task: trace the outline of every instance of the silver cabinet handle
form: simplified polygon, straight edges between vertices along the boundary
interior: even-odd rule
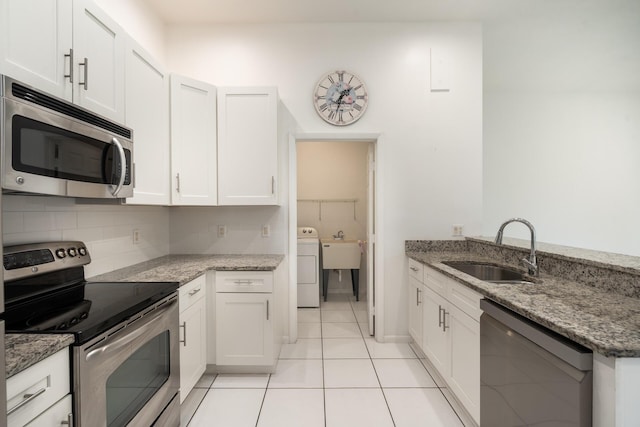
[[[180,343],[183,343],[183,346],[186,347],[187,345],[187,332],[186,321],[179,325],[182,329],[183,327],[183,340],[179,340]]]
[[[415,272],[419,271],[418,270],[418,268],[411,266],[413,267],[410,267],[411,270]]]
[[[84,62],[80,62],[79,65],[84,67],[84,81],[79,83],[80,86],[83,86],[85,91],[88,90],[88,73],[89,63],[88,58],[84,57]]]
[[[196,294],[201,291],[201,288],[196,288],[198,289],[195,289],[189,292],[189,296],[192,296]]]
[[[65,58],[69,58],[69,73],[64,75],[65,78],[69,78],[69,82],[73,84],[73,71],[74,65],[73,48],[69,49],[69,54],[65,54],[64,56]]]
[[[443,324],[442,315],[443,310],[441,305],[439,305],[439,327],[442,327]]]
[[[268,321],[269,319],[269,300],[267,300],[266,303],[266,317]]]
[[[443,309],[443,332],[446,332],[446,329],[449,329],[450,327],[451,326],[447,325],[446,318],[446,316],[450,314],[450,313]]]
[[[41,388],[34,393],[23,394],[23,400],[15,406],[7,411],[7,416],[10,415],[17,410],[32,401],[40,395],[44,393],[46,390],[46,388]]]
[[[116,137],[112,137],[111,143],[116,147],[118,154],[120,158],[121,167],[120,176],[116,188],[112,191],[112,195],[117,198],[117,195],[122,188],[124,184],[126,177],[126,171],[127,167],[126,156],[123,147]]]
[[[416,306],[418,306],[421,302],[419,297],[421,292],[422,291],[418,288],[416,288]]]
[[[234,283],[240,285],[249,285],[253,284],[253,281],[251,280],[237,280],[232,283]]]
[[[67,425],[71,427],[73,427],[73,414],[71,413],[70,412],[67,416],[67,420],[65,420],[61,421],[61,425]]]
[[[272,176],[272,195],[275,194],[275,178],[276,177]]]
[[[176,192],[180,193],[180,175],[178,172],[176,175]]]

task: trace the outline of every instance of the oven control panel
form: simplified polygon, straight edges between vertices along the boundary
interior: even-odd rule
[[[35,275],[74,267],[83,266],[90,263],[91,259],[85,244],[79,241],[59,241],[57,242],[50,242],[27,244],[4,247],[3,264],[5,281],[15,280],[24,278]]]

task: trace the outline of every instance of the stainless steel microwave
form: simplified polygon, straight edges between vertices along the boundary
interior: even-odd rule
[[[133,196],[133,147],[132,130],[90,112],[68,102],[44,93],[6,76],[2,76],[2,101],[0,105],[1,126],[0,133],[2,160],[2,187],[5,192],[31,193],[73,197],[102,198],[124,198]]]

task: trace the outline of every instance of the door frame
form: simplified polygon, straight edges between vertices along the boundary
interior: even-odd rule
[[[368,281],[373,280],[375,300],[374,312],[375,317],[374,336],[377,341],[383,340],[384,334],[384,282],[383,243],[383,201],[382,192],[383,172],[382,163],[378,160],[383,158],[383,135],[379,133],[359,133],[337,132],[308,133],[307,132],[289,134],[288,166],[289,176],[288,200],[289,236],[288,251],[290,259],[289,266],[289,343],[295,343],[298,337],[297,324],[297,185],[297,142],[313,141],[320,142],[368,142],[373,144],[375,164],[373,213],[375,217],[367,219],[375,224],[374,242],[368,242],[368,250],[375,244],[373,277],[368,277]]]

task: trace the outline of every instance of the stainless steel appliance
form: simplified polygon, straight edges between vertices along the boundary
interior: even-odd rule
[[[133,179],[132,174],[133,154],[132,131],[127,128],[58,98],[53,97],[6,76],[2,76],[0,114],[3,126],[0,135],[3,157],[2,188],[6,191],[77,197],[100,198],[124,198],[133,196]]]
[[[481,307],[483,311],[480,324],[481,332],[481,426],[504,427],[520,426],[577,427],[591,426],[592,414],[592,352],[585,348],[491,301],[481,300]]]
[[[0,271],[0,371],[0,426],[6,425],[6,415],[7,411],[6,404],[7,399],[6,394],[5,346],[5,332],[4,309],[4,284],[2,271]],[[0,235],[2,235],[2,216],[1,214],[2,210],[1,195],[0,198]],[[0,246],[0,255],[2,255],[2,249]]]
[[[142,283],[134,282],[91,282],[84,279],[84,266],[90,262],[90,256],[83,242],[51,242],[45,243],[5,247],[3,261],[5,277],[7,331],[26,333],[72,333],[75,338],[72,351],[73,408],[76,427],[117,426],[168,426],[175,427],[179,425],[179,363],[177,283],[167,282]]]

